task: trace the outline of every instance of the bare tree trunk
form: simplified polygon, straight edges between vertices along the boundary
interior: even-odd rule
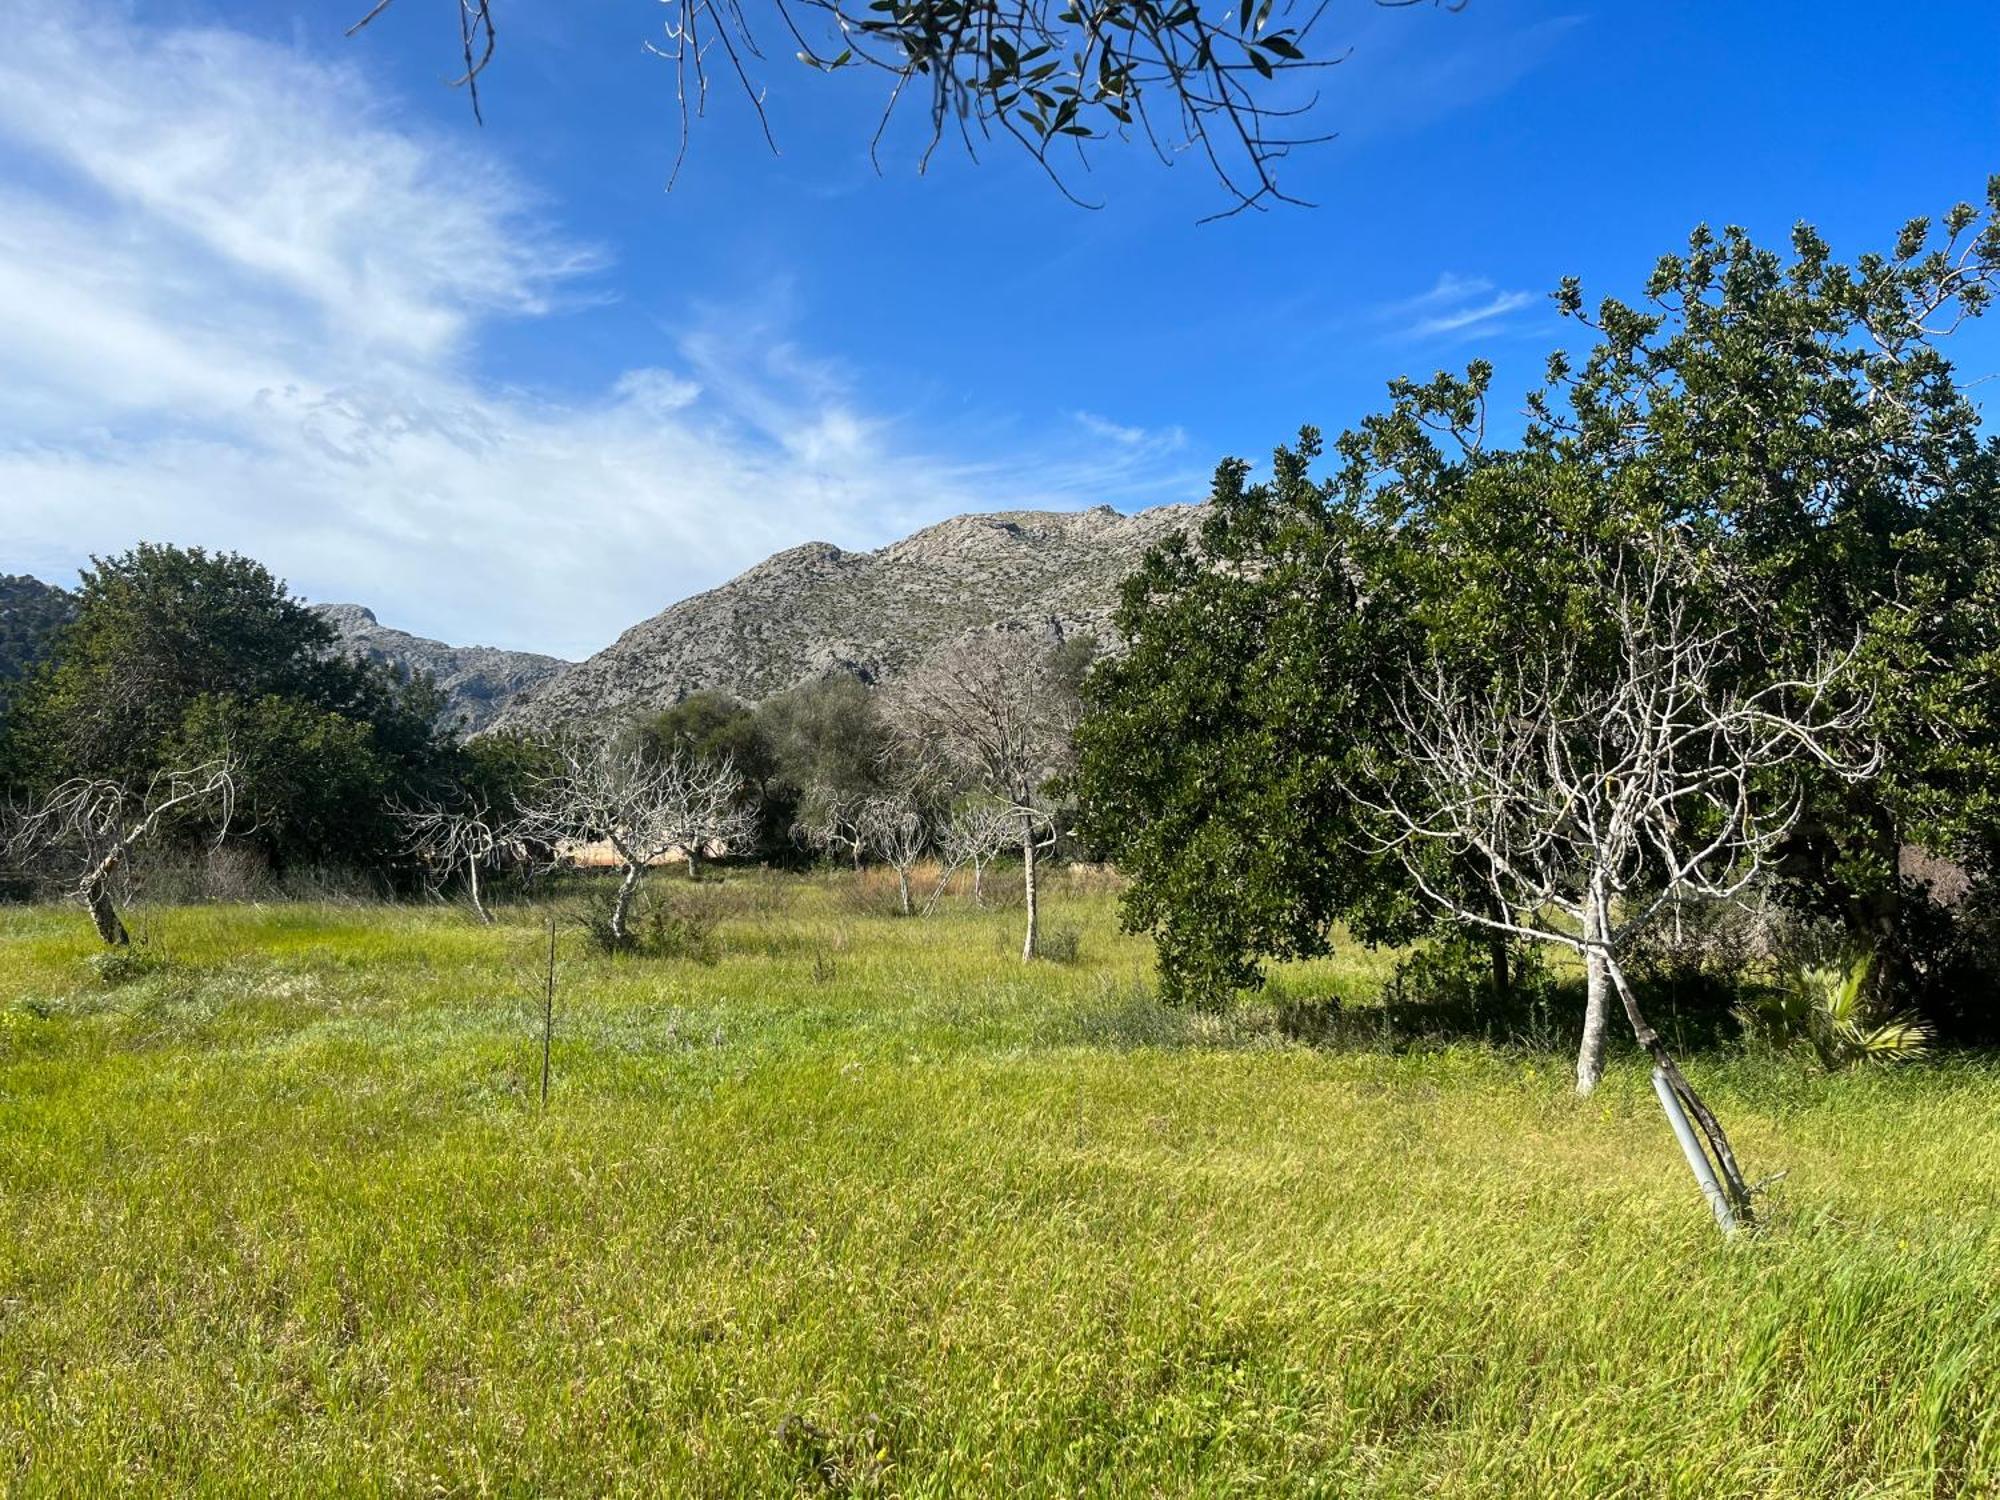
[[[1498,893],[1490,889],[1485,898],[1487,915],[1495,925],[1485,928],[1484,933],[1487,943],[1494,998],[1503,1009],[1512,1002],[1512,989],[1508,934],[1498,925],[1508,920],[1509,914]]]
[[[1489,959],[1496,1001],[1503,1007],[1510,1006],[1513,997],[1508,942],[1504,934],[1493,932],[1488,935]]]
[[[696,846],[690,845],[686,851],[685,856],[688,878],[693,881],[699,878],[700,849]]]
[[[1504,1008],[1510,1005],[1512,998],[1512,987],[1508,935],[1497,928],[1488,928],[1485,933],[1488,949],[1494,996],[1499,1005]],[[1505,919],[1507,915],[1496,897],[1489,900],[1490,915],[1497,921]]]
[[[226,757],[186,769],[170,768],[155,772],[141,795],[120,782],[74,776],[55,787],[37,807],[26,812],[6,846],[10,850],[51,848],[70,838],[81,844],[88,865],[72,893],[85,907],[101,940],[110,948],[129,946],[129,935],[115,905],[111,883],[132,848],[154,832],[168,812],[198,799],[219,799],[223,831],[227,829],[234,798],[233,762]]]
[[[490,926],[494,920],[483,903],[480,887],[477,858],[469,858],[467,862],[469,891],[471,903],[475,911],[482,921]]]
[[[1024,873],[1024,891],[1026,911],[1026,930],[1022,954],[1023,961],[1033,960],[1038,952],[1037,846],[1033,817],[1024,817],[1022,845]]]
[[[901,914],[906,917],[912,915],[911,891],[908,867],[898,867]]]
[[[1607,1041],[1609,988],[1602,953],[1594,946],[1585,951],[1586,983],[1586,1010],[1576,1066],[1576,1092],[1579,1097],[1588,1097],[1602,1079]]]
[[[975,861],[973,869],[972,893],[973,905],[978,906],[983,905],[983,862]]]
[[[636,862],[627,864],[614,905],[610,923],[610,931],[615,944],[622,945],[629,940],[629,913],[641,876],[642,866]]]
[[[117,866],[119,855],[114,853],[92,870],[79,888],[79,893],[88,910],[100,939],[108,946],[120,947],[129,946],[129,935],[111,899],[109,888],[110,879]]]
[[[1604,962],[1637,1040],[1650,1056],[1705,1138],[1723,1187],[1740,1222],[1752,1223],[1753,1215],[1749,1191],[1722,1126],[1680,1071],[1662,1040],[1642,1015],[1621,968],[1608,957]]]
[[[1594,878],[1583,918],[1586,980],[1586,1008],[1576,1067],[1576,1094],[1587,1098],[1601,1081],[1607,1042],[1610,992],[1602,943],[1606,929],[1605,915],[1602,911],[1598,879]]]

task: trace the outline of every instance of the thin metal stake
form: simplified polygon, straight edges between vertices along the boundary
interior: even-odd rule
[[[1719,1183],[1712,1165],[1697,1139],[1691,1123],[1663,1070],[1656,1068],[1652,1075],[1654,1088],[1690,1168],[1725,1235],[1733,1235],[1738,1229],[1737,1220]]]
[[[557,928],[555,916],[548,919],[548,943],[545,988],[544,1021],[541,1075],[541,1106],[545,1109],[548,1101],[550,1077]]]

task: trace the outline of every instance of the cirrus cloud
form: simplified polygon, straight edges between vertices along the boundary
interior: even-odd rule
[[[605,251],[565,237],[529,187],[479,148],[449,145],[410,126],[359,72],[220,29],[151,30],[105,9],[1,1],[12,45],[0,60],[0,518],[11,554],[0,565],[54,576],[143,538],[238,549],[264,560],[310,598],[360,598],[396,625],[446,637],[582,655],[669,602],[808,537],[867,546],[961,509],[1182,499],[1191,477],[1153,445],[1110,452],[1057,424],[1026,440],[1008,427],[918,435],[911,417],[864,404],[857,379],[741,309],[691,309],[676,331],[643,330],[644,358],[598,391],[553,395],[497,380],[479,370],[479,333],[497,319],[554,319],[600,298]]]

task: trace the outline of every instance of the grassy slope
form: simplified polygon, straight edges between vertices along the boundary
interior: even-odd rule
[[[1128,1494],[1923,1495],[1987,1492],[2000,1477],[2000,1074],[1974,1064],[1819,1080],[1779,1061],[1697,1062],[1752,1174],[1785,1168],[1768,1231],[1731,1247],[1718,1242],[1634,1061],[1586,1105],[1567,1096],[1561,1059],[1486,1050],[1306,1051],[1248,1020],[1217,1027],[1162,1014],[1143,999],[1144,948],[1114,934],[1108,896],[1058,891],[1058,920],[1082,922],[1080,961],[1020,969],[1011,914],[956,911],[910,923],[861,909],[843,885],[737,879],[706,894],[732,908],[720,964],[565,959],[552,1105],[537,1109],[530,916],[488,932],[449,912],[285,907],[168,911],[157,920],[170,968],[111,988],[92,977],[78,913],[0,910],[0,1464],[0,1486],[95,1492],[104,1479],[225,1492]],[[1368,988],[1369,974],[1327,966],[1293,983]]]

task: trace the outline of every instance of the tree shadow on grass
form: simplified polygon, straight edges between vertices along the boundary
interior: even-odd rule
[[[1350,997],[1338,993],[1294,991],[1277,981],[1213,1010],[1164,1005],[1150,984],[1106,982],[1091,1002],[1063,1019],[1059,1041],[1117,1051],[1144,1049],[1228,1050],[1300,1047],[1330,1051],[1399,1051],[1471,1043],[1540,1054],[1573,1049],[1582,1030],[1585,996],[1581,979],[1546,978],[1501,997],[1483,985],[1418,994],[1391,985],[1376,996]],[[1732,1013],[1738,996],[1734,989],[1711,980],[1653,974],[1638,986],[1641,1006],[1676,1052],[1706,1051],[1737,1042],[1741,1030]],[[1614,1031],[1614,1048],[1632,1045]]]

